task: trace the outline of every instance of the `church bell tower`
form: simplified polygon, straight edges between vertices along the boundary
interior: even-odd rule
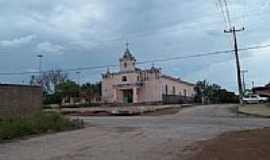
[[[124,54],[122,58],[120,58],[120,71],[122,72],[126,72],[135,71],[135,67],[136,61],[135,57],[132,55],[129,49],[129,43],[127,43],[126,46],[126,52],[125,50]]]

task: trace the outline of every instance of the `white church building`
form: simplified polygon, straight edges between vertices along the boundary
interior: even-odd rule
[[[153,67],[149,69],[143,70],[136,67],[136,60],[127,47],[127,48],[123,56],[119,59],[120,65],[120,72],[111,73],[108,69],[107,73],[102,75],[102,101],[106,103],[149,103],[164,102],[165,97],[185,97],[190,98],[194,97],[195,93],[194,88],[194,84],[181,80],[181,79],[166,75],[161,73],[161,69],[159,68]]]

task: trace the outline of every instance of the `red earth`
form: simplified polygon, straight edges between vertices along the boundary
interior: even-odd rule
[[[250,130],[245,131],[233,132],[226,133],[215,138],[211,140],[197,144],[200,145],[195,148],[199,149],[193,157],[192,160],[270,160],[270,128],[266,128],[262,129]]]

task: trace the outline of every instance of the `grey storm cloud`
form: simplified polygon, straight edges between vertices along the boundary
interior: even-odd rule
[[[26,44],[31,43],[36,37],[33,35],[27,35],[29,36],[20,37],[10,40],[4,40],[0,41],[0,45],[3,47],[16,47]]]
[[[65,48],[64,47],[60,45],[56,45],[49,42],[43,42],[38,44],[36,49],[37,51],[38,52],[42,54],[42,53],[55,54],[63,54]]]
[[[66,68],[112,64],[118,63],[117,61],[124,49],[124,44],[128,39],[132,51],[139,61],[150,60],[158,57],[162,58],[192,55],[210,51],[231,49],[229,35],[225,35],[223,31],[226,27],[216,0],[207,1],[203,0],[192,0],[188,1],[180,0],[135,0],[131,1],[123,0],[78,0],[74,1],[66,0],[0,0],[0,57],[0,72],[13,72],[31,70],[35,69],[37,65],[36,54],[44,54],[44,69],[61,68]],[[232,17],[232,23],[239,27],[245,26],[248,30],[239,34],[240,47],[261,44],[269,41],[268,22],[269,16],[269,3],[262,0],[251,1],[243,0],[229,1]],[[222,66],[226,69],[222,64],[233,60],[233,56],[223,55],[197,59],[190,59],[166,63],[154,64],[162,67],[165,72],[195,81],[206,78],[215,82],[219,77],[213,76],[215,66]],[[101,71],[87,71],[82,74],[85,80],[99,80]],[[19,82],[29,78],[29,76],[14,77],[0,77],[0,81],[9,82]],[[220,84],[234,91],[236,87],[228,83],[236,78],[227,76],[228,81]],[[11,58],[14,63],[19,65],[11,64]],[[222,68],[215,71],[222,72]]]

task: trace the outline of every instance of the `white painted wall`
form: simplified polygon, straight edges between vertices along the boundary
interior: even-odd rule
[[[193,97],[195,94],[194,86],[186,84],[187,83],[181,83],[175,80],[173,80],[161,77],[163,78],[161,78],[162,88],[162,93],[165,94],[166,92],[166,87],[165,87],[167,84],[168,88],[168,95],[173,95],[173,87],[175,87],[175,95],[180,95],[184,96],[185,89],[186,91],[186,96],[191,97]]]

